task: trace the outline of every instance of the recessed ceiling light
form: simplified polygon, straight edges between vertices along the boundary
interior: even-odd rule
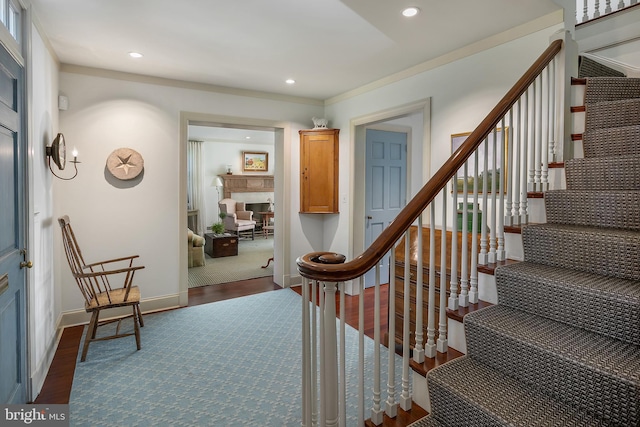
[[[291,79],[287,79],[285,82],[290,85],[295,84],[295,80],[290,78]]]
[[[245,140],[246,138],[247,140],[252,138],[250,137],[252,136],[245,136]]]
[[[129,52],[129,56],[133,58],[140,58],[144,56],[140,53],[136,52]]]
[[[418,14],[419,13],[419,9],[416,7],[408,7],[402,11],[402,15],[406,17],[412,17]]]

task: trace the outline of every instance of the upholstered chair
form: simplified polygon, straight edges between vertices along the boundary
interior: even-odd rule
[[[204,266],[205,262],[204,251],[205,241],[204,237],[195,234],[192,230],[188,229],[188,266],[189,268],[193,267]]]
[[[253,211],[246,211],[245,203],[228,198],[226,198],[219,201],[220,212],[227,214],[223,219],[226,231],[231,232],[239,236],[241,231],[251,231],[251,237],[253,241],[255,238],[255,228],[256,222],[253,218]]]

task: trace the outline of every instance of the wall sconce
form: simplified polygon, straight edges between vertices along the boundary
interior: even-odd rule
[[[66,163],[66,144],[64,136],[62,133],[58,133],[51,145],[46,147],[46,154],[50,171],[56,177],[63,180],[70,180],[76,177],[78,172],[77,168],[77,164],[80,163],[77,159],[78,152],[75,148],[72,152],[73,160],[70,162],[74,164],[75,174],[68,178],[61,177],[54,172],[51,165],[52,160],[60,171],[64,170]]]

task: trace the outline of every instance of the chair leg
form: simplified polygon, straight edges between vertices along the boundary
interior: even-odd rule
[[[252,240],[255,240],[255,228],[253,228],[251,229],[252,233]]]
[[[97,330],[99,310],[94,310],[90,322],[88,326],[87,334],[86,334],[81,357],[81,362],[85,361],[88,350],[89,344],[91,340],[95,339]]]
[[[140,325],[140,327],[144,327],[144,323],[143,319],[139,305],[135,305],[138,316],[138,320]]]
[[[140,330],[138,319],[138,315],[139,307],[138,305],[134,305],[133,308],[133,314],[134,328],[137,347],[137,351],[141,349]]]

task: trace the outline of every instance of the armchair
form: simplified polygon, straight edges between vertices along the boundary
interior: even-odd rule
[[[255,228],[256,222],[253,218],[253,211],[247,211],[245,207],[245,202],[240,202],[232,199],[226,198],[219,201],[220,212],[227,214],[223,219],[226,231],[232,232],[239,236],[241,231],[251,231],[252,240],[255,240]]]
[[[194,267],[205,266],[204,248],[205,242],[205,238],[196,234],[190,229],[188,229],[188,268]]]

